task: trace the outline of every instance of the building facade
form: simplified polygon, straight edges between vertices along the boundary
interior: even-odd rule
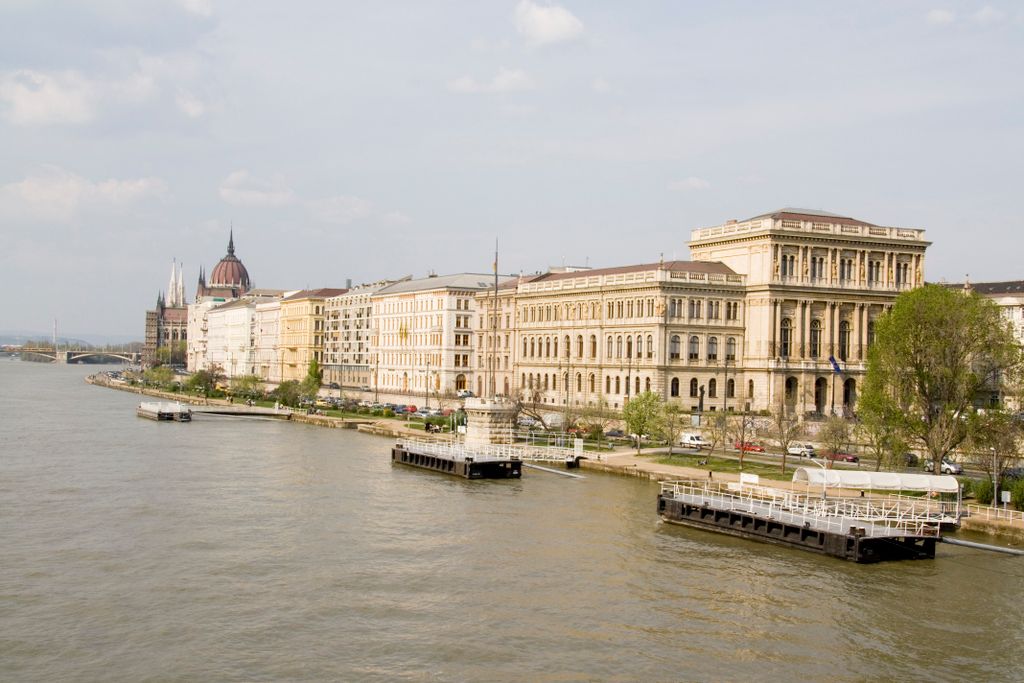
[[[369,388],[372,382],[373,356],[371,349],[372,323],[372,296],[393,282],[382,281],[376,283],[360,285],[336,296],[329,297],[325,300],[326,314],[326,326],[324,355],[324,383],[337,383],[342,388]]]
[[[741,371],[744,397],[754,409],[773,409],[780,405],[802,414],[852,413],[866,369],[866,349],[873,339],[875,320],[890,308],[898,293],[922,285],[925,251],[929,245],[921,229],[878,226],[864,221],[817,210],[782,209],[746,220],[693,231],[689,246],[694,260],[721,262],[745,277],[745,343]]]
[[[459,274],[400,281],[381,289],[371,297],[372,305],[374,369],[372,387],[375,391],[423,396],[428,392],[445,394],[472,389],[474,385],[476,294],[493,286],[493,275],[463,273]],[[512,278],[501,276],[498,283],[507,282]]]
[[[281,381],[302,380],[307,376],[311,362],[315,360],[319,366],[323,366],[326,334],[326,299],[343,295],[348,290],[336,288],[322,288],[311,290],[302,290],[282,299],[280,307],[278,353]]]
[[[237,299],[251,290],[251,284],[248,272],[244,265],[235,254],[232,230],[229,236],[227,253],[214,268],[207,283],[205,271],[201,269],[197,285],[195,301],[188,305],[186,315],[187,339],[186,362],[188,370],[193,372],[209,368],[207,326],[206,314],[209,310],[224,303]]]
[[[181,264],[173,262],[166,296],[162,293],[158,294],[155,309],[146,312],[145,323],[145,332],[142,359],[143,365],[151,365],[158,361],[177,364],[186,362],[188,331],[188,318],[184,284]]]

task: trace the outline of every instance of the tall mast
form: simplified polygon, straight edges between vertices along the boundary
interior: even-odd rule
[[[496,380],[497,346],[498,332],[497,334],[498,322],[497,302],[498,298],[498,239],[496,236],[495,243],[494,274],[494,291],[492,303],[492,336],[490,354],[490,373],[488,389],[490,398],[494,398],[496,391]]]

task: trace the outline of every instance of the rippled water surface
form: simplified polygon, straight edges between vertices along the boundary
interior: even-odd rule
[[[1024,560],[942,545],[935,561],[867,566],[661,524],[655,514],[654,484],[592,473],[580,481],[528,470],[520,481],[472,482],[390,465],[387,439],[272,421],[200,418],[190,424],[154,423],[134,416],[137,395],[89,386],[81,380],[93,368],[0,361],[0,681],[276,680],[445,681],[899,680],[1020,680],[1024,642]]]

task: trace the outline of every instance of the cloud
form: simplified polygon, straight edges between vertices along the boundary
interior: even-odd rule
[[[211,17],[213,12],[212,2],[211,0],[180,0],[181,6],[189,13],[204,17]]]
[[[296,202],[295,192],[287,186],[282,176],[277,175],[268,180],[263,180],[254,177],[245,169],[235,171],[229,174],[222,183],[219,189],[219,194],[223,201],[234,206],[253,207],[280,207],[289,205]]]
[[[984,25],[1001,22],[1006,17],[1003,13],[990,5],[986,5],[971,17],[975,22]]]
[[[201,117],[206,112],[207,108],[204,102],[187,91],[180,90],[176,97],[176,104],[179,110],[188,117],[194,119]]]
[[[582,22],[565,8],[555,5],[541,5],[529,0],[521,0],[515,9],[514,20],[517,31],[526,38],[528,43],[535,45],[553,44],[573,40],[580,36],[584,29]]]
[[[153,177],[145,177],[132,179],[109,179],[95,182],[56,166],[44,166],[21,181],[0,186],[0,215],[13,220],[27,219],[46,220],[62,222],[70,220],[82,210],[108,210],[119,209],[148,199],[163,198],[167,193],[167,185],[163,180]]]
[[[954,12],[944,9],[935,9],[928,12],[926,16],[926,19],[928,23],[936,25],[942,25],[954,23],[955,17]]]
[[[48,73],[31,70],[21,70],[0,75],[0,102],[4,105],[6,119],[16,125],[83,124],[95,118],[99,94],[98,88],[90,81],[75,71]]]
[[[610,92],[611,88],[610,84],[603,78],[599,77],[592,81],[591,87],[594,92],[603,94]]]
[[[684,192],[705,190],[711,187],[711,184],[705,179],[693,176],[674,181],[669,184],[669,189],[676,191],[680,191]]]
[[[336,224],[348,224],[356,220],[365,218],[371,215],[373,207],[369,201],[353,196],[340,195],[332,197],[306,202],[306,206],[314,218],[322,222]]]
[[[502,67],[490,82],[480,82],[469,76],[464,76],[449,82],[448,87],[452,92],[463,93],[498,93],[528,90],[534,88],[534,83],[524,71],[517,69],[509,69]]]

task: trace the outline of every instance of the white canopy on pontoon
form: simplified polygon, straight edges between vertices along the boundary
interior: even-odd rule
[[[854,470],[827,470],[819,468],[800,467],[796,469],[793,475],[793,483],[805,482],[810,486],[821,486],[824,481],[826,487],[867,490],[920,491],[924,492],[959,493],[959,482],[954,476],[910,473],[878,472]]]

